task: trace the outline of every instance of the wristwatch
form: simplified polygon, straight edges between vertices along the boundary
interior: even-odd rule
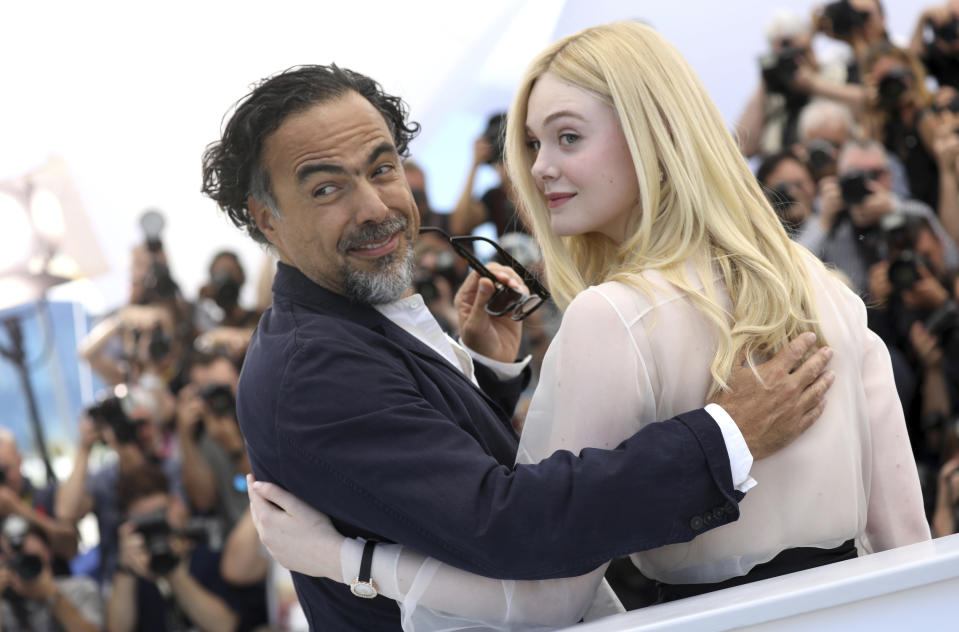
[[[378,594],[376,586],[371,577],[371,571],[373,552],[376,543],[373,541],[366,541],[362,555],[359,573],[357,577],[350,586],[350,590],[352,594],[358,597],[368,599],[375,598]]]

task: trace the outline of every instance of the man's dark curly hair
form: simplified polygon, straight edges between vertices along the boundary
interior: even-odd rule
[[[260,82],[249,94],[239,101],[233,114],[223,129],[221,141],[210,144],[203,153],[203,193],[212,198],[237,226],[246,230],[253,239],[261,243],[267,243],[250,212],[247,203],[248,196],[269,207],[275,216],[279,211],[273,196],[268,173],[261,163],[261,153],[266,138],[279,127],[289,115],[301,112],[317,104],[333,100],[351,91],[362,95],[381,113],[390,131],[400,157],[408,156],[408,144],[420,130],[419,124],[407,121],[408,108],[400,98],[386,94],[378,83],[368,76],[332,65],[308,65],[291,68]]]

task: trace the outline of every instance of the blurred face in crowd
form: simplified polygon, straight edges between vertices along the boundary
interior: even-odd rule
[[[600,233],[617,242],[622,242],[638,209],[639,186],[636,173],[618,117],[611,107],[592,94],[547,72],[537,80],[530,93],[526,121],[528,143],[534,154],[532,175],[550,210],[552,231],[561,236]]]
[[[882,39],[885,29],[884,19],[877,0],[850,0],[850,5],[858,11],[868,13],[868,15],[862,29],[863,35],[867,42],[876,42]]]
[[[934,275],[941,277],[946,272],[944,254],[944,249],[941,241],[931,229],[925,226],[921,226],[917,232],[914,244],[915,252],[920,255],[928,262],[930,270]]]
[[[942,133],[955,132],[959,127],[959,91],[950,86],[943,86],[938,89],[933,96],[932,103],[932,109],[936,117],[937,124]]]
[[[11,435],[5,431],[0,434],[0,470],[4,471],[5,479],[4,485],[19,493],[22,486],[22,476],[20,470],[22,459],[15,441]]]
[[[895,102],[900,108],[907,103],[915,86],[915,79],[908,64],[897,57],[889,55],[885,55],[877,58],[870,71],[871,80],[881,93],[883,81],[888,77],[896,75],[905,86],[905,91],[901,93]]]
[[[779,212],[781,219],[789,224],[800,225],[813,213],[813,202],[815,194],[815,184],[807,168],[796,160],[788,158],[780,161],[774,170],[769,173],[764,184],[769,189],[783,188],[795,202],[787,208]]]
[[[250,208],[261,231],[276,248],[283,262],[296,268],[318,285],[362,303],[386,303],[401,297],[411,282],[412,244],[419,228],[419,215],[390,132],[383,117],[365,98],[352,91],[345,95],[288,116],[265,141],[261,159],[268,174],[280,217],[274,217],[267,207],[250,198]]]
[[[418,167],[408,166],[404,170],[405,176],[418,209],[421,221],[430,215],[431,211],[426,193],[425,175]]]

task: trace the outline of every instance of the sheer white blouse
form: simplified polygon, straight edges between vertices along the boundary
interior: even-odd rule
[[[741,516],[736,522],[708,531],[694,540],[634,554],[632,560],[647,577],[669,583],[708,583],[739,576],[790,547],[835,547],[852,538],[862,554],[929,539],[915,464],[885,345],[867,326],[863,302],[809,255],[807,263],[824,336],[835,352],[828,368],[837,374],[822,417],[790,446],[752,466],[751,474],[758,482],[740,504]],[[716,331],[684,295],[655,271],[644,274],[654,287],[649,293],[616,282],[589,288],[571,302],[544,360],[539,385],[531,402],[516,462],[535,463],[561,448],[576,453],[586,447],[613,448],[645,425],[703,406],[711,380],[709,368],[716,346]],[[395,545],[377,545],[373,573],[382,593],[401,602],[404,630],[418,632],[444,630],[535,630],[573,624],[588,613],[606,566],[578,578],[536,581],[501,581],[472,575]],[[343,546],[342,560],[344,581],[352,580],[359,565],[359,548]],[[730,302],[721,281],[710,280],[726,304]],[[607,598],[605,606],[593,606],[600,615],[615,612]],[[609,594],[604,585],[599,602]],[[698,279],[690,266],[689,279]]]

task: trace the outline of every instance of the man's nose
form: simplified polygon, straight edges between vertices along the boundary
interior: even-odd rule
[[[379,223],[388,217],[391,213],[390,209],[384,198],[386,193],[369,182],[363,182],[358,188],[355,204],[355,220],[358,225],[367,222]]]

